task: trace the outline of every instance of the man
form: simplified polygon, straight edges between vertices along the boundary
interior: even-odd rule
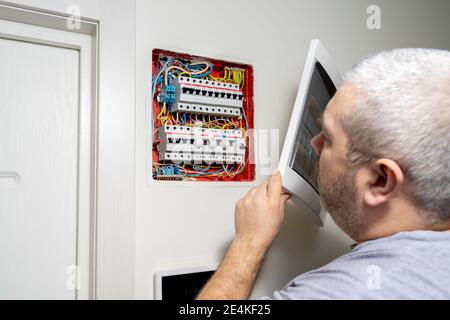
[[[319,176],[322,202],[338,226],[358,243],[350,252],[323,267],[298,276],[283,289],[274,293],[274,299],[418,299],[425,298],[450,299],[450,55],[450,51],[423,49],[398,49],[380,53],[366,58],[351,69],[344,78],[344,83],[328,105],[323,118],[322,131],[311,142],[320,159]],[[238,201],[235,210],[236,235],[219,268],[199,295],[198,299],[247,299],[265,255],[279,231],[283,221],[285,204],[289,196],[282,192],[281,174],[275,173],[270,179]],[[380,278],[370,282],[370,272],[378,272]]]

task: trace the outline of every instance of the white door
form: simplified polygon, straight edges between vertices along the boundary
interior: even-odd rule
[[[13,22],[0,20],[0,299],[66,299],[87,298],[89,293],[90,215],[92,173],[91,168],[91,106],[92,40],[90,36]]]

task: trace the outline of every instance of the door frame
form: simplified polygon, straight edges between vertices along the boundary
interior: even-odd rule
[[[96,299],[97,215],[97,179],[98,111],[98,40],[99,24],[95,21],[81,18],[77,21],[80,27],[72,30],[67,27],[67,16],[44,12],[0,1],[0,19],[23,24],[20,29],[13,23],[5,23],[0,33],[1,38],[11,39],[36,43],[58,47],[75,49],[80,52],[79,116],[78,125],[79,130],[78,143],[77,229],[76,259],[78,268],[74,270],[67,270],[73,278],[73,271],[79,285],[75,291],[76,299]],[[37,27],[51,28],[55,31],[50,36],[44,28],[34,28]],[[67,38],[67,32],[71,32],[71,36]],[[22,31],[23,27],[28,30]]]

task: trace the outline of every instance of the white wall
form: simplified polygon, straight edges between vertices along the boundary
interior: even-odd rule
[[[389,48],[411,46],[437,47],[450,49],[448,13],[450,8],[448,1],[425,1],[415,0],[381,1],[371,0],[323,1],[230,0],[225,2],[216,0],[166,1],[137,0],[137,22],[136,163],[135,234],[136,298],[152,299],[152,276],[156,270],[207,265],[219,262],[233,233],[234,202],[247,191],[249,187],[174,188],[157,185],[147,186],[147,177],[150,170],[147,163],[148,141],[150,137],[146,120],[146,100],[150,91],[151,48],[160,47],[198,53],[213,57],[235,57],[253,64],[255,71],[255,128],[280,128],[280,139],[284,138],[309,42],[313,38],[320,38],[333,56],[342,72],[362,56],[371,52]],[[284,226],[264,265],[253,294],[255,298],[282,287],[295,275],[322,265],[348,250],[351,241],[337,228],[329,217],[324,228],[318,229],[293,206],[289,204]],[[371,3],[381,6],[382,30],[369,31],[366,27],[366,9]]]

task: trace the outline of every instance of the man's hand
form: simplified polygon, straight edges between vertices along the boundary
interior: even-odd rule
[[[290,196],[282,192],[281,174],[278,172],[260,186],[249,191],[246,196],[237,202],[235,212],[236,233],[235,237],[218,269],[198,296],[198,300],[225,299],[247,299],[249,295],[265,254],[280,230],[283,221],[285,204]]]
[[[284,217],[284,211],[286,202],[289,198],[288,194],[282,192],[282,181],[280,172],[276,171],[268,180],[258,187],[250,190],[246,195],[237,202],[235,210],[235,217],[236,233],[235,240],[248,245],[256,249],[260,249],[266,251],[271,245],[280,230]]]

